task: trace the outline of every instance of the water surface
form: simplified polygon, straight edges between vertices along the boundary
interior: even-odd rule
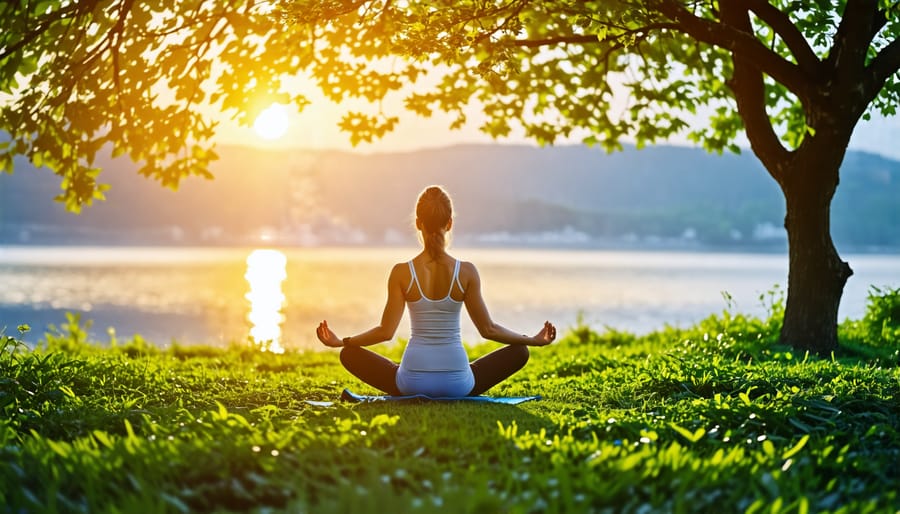
[[[415,248],[326,248],[302,249],[43,247],[0,248],[0,326],[11,334],[19,323],[32,325],[31,341],[39,339],[48,324],[62,324],[67,310],[93,320],[92,335],[106,342],[108,327],[114,327],[119,339],[137,333],[162,346],[171,342],[221,344],[253,338],[273,341],[272,349],[316,346],[314,327],[325,318],[340,336],[361,332],[379,321],[386,297],[386,280],[392,264],[412,258]],[[763,315],[766,309],[759,297],[776,286],[786,287],[787,256],[775,254],[481,249],[459,248],[451,253],[478,266],[482,279],[484,295],[494,320],[523,333],[537,332],[545,318],[565,329],[574,325],[580,315],[587,324],[602,330],[605,326],[641,333],[668,325],[684,326],[724,309]],[[900,286],[900,256],[845,255],[855,272],[846,286],[839,316],[858,318],[863,314],[868,286]],[[463,336],[468,343],[482,340],[463,313]],[[409,337],[408,321],[404,315],[396,337]]]

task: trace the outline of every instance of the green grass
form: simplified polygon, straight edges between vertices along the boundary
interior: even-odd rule
[[[344,386],[360,392],[374,392],[343,372],[333,351],[271,355],[240,347],[221,349],[176,346],[163,351],[137,337],[103,349],[88,342],[76,317],[46,337],[42,348],[29,352],[14,336],[0,335],[0,513],[65,512],[385,512],[508,513],[555,512],[896,512],[900,507],[900,297],[897,290],[873,290],[865,318],[841,324],[841,352],[823,359],[798,355],[776,345],[781,303],[774,302],[767,320],[723,312],[686,329],[665,328],[643,337],[615,331],[597,333],[579,325],[550,347],[535,350],[527,368],[489,393],[497,395],[543,394],[544,399],[515,406],[470,404],[380,404],[312,406],[304,400],[336,400]],[[383,350],[398,359],[400,346]],[[476,354],[493,346],[474,347]]]

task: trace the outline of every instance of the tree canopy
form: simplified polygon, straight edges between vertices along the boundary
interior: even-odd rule
[[[0,4],[0,127],[11,139],[0,143],[0,168],[11,172],[15,155],[23,155],[61,175],[62,199],[72,211],[103,195],[94,158],[102,149],[144,163],[139,172],[174,188],[184,175],[208,175],[215,125],[201,114],[203,104],[248,123],[272,101],[291,102],[300,109],[309,101],[289,80],[301,74],[311,78],[329,99],[361,98],[372,108],[347,112],[339,123],[353,142],[370,141],[393,129],[401,118],[381,101],[400,94],[406,109],[425,117],[440,109],[456,117],[450,128],[461,126],[474,108],[484,115],[483,131],[499,138],[518,130],[541,144],[573,137],[614,151],[627,138],[641,146],[681,134],[712,151],[736,150],[741,133],[784,193],[790,264],[782,340],[796,348],[827,354],[837,346],[837,312],[843,288],[853,269],[839,257],[831,239],[830,207],[849,140],[859,120],[873,113],[894,116],[900,97],[900,3],[896,0],[603,0],[289,0],[251,1],[19,0]]]
[[[302,107],[308,102],[302,91],[290,90],[288,78],[307,73],[331,100],[359,97],[372,103],[372,110],[346,113],[340,123],[353,142],[373,140],[396,126],[400,113],[386,111],[379,102],[389,95],[402,95],[407,109],[425,117],[440,109],[456,116],[451,128],[462,126],[474,106],[486,115],[482,130],[499,138],[517,129],[542,144],[573,137],[614,150],[626,138],[643,145],[681,134],[713,151],[734,150],[742,129],[770,172],[777,173],[777,163],[840,116],[840,130],[850,133],[858,118],[874,112],[892,116],[900,99],[900,2],[884,0],[794,2],[785,0],[683,1],[480,0],[456,1],[331,0],[136,2],[132,0],[52,1],[19,0],[0,5],[0,129],[9,134],[9,142],[0,142],[0,167],[11,172],[14,155],[23,155],[61,175],[62,199],[73,210],[103,194],[93,159],[104,147],[142,163],[140,172],[173,188],[184,175],[207,175],[215,126],[197,108],[207,104],[249,124],[257,112],[276,100]]]

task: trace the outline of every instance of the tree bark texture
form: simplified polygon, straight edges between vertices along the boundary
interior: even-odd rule
[[[838,183],[838,171],[844,152],[832,150],[821,152],[799,152],[790,169],[785,172],[782,187],[786,201],[785,227],[788,235],[789,259],[788,288],[784,319],[780,337],[782,343],[790,345],[796,350],[822,355],[827,355],[838,347],[837,330],[839,303],[847,280],[853,273],[848,263],[841,260],[833,243],[830,232],[830,204]]]

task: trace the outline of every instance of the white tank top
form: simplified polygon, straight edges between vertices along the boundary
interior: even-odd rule
[[[410,314],[411,336],[402,358],[397,376],[397,387],[405,394],[426,394],[438,396],[465,396],[475,384],[466,352],[461,342],[460,323],[460,314],[463,303],[452,298],[451,294],[455,284],[463,291],[459,278],[460,261],[456,260],[450,289],[445,297],[435,300],[426,297],[419,283],[412,261],[408,261],[412,278],[406,293],[416,284],[420,298],[415,301],[408,301],[407,306]]]

